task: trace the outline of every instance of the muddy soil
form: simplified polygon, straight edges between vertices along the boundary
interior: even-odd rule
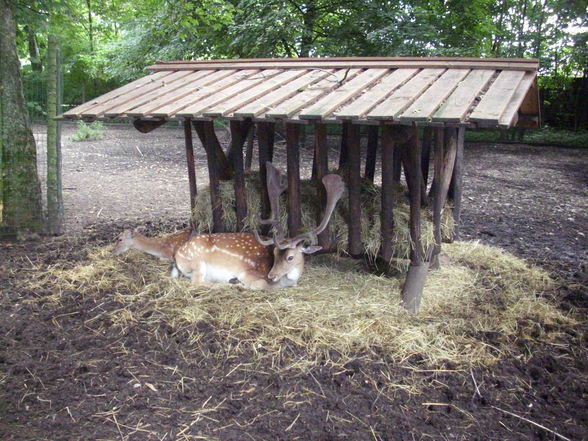
[[[76,143],[67,140],[74,128],[67,125],[64,135],[64,197],[68,232],[65,236],[26,242],[0,244],[0,440],[390,440],[588,440],[588,354],[586,342],[588,219],[588,151],[520,145],[479,144],[466,146],[462,236],[498,246],[547,269],[557,279],[560,307],[579,319],[578,326],[563,329],[556,341],[546,344],[520,337],[520,352],[505,355],[497,366],[464,368],[447,363],[429,367],[417,358],[400,362],[373,354],[358,354],[352,363],[338,364],[336,352],[305,372],[292,367],[292,361],[304,356],[299,348],[284,346],[284,360],[261,362],[255,353],[229,351],[210,329],[199,329],[200,341],[190,341],[188,330],[174,331],[163,323],[156,330],[139,321],[123,332],[103,321],[104,312],[118,308],[116,301],[106,293],[101,303],[73,291],[57,304],[38,302],[54,293],[46,289],[25,289],[22,281],[45,274],[50,266],[72,267],[86,261],[89,248],[110,243],[124,227],[146,225],[149,233],[167,232],[187,224],[189,205],[182,128],[162,128],[145,136],[128,127],[109,127],[103,141]],[[206,183],[206,161],[198,144],[197,169],[199,188]],[[303,149],[303,164],[310,164],[311,149]],[[276,146],[278,162],[284,160],[284,145]],[[331,157],[336,160],[336,139]]]

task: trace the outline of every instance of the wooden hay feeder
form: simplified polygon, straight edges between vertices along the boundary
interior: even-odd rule
[[[437,267],[441,244],[441,211],[449,198],[453,201],[454,239],[459,237],[462,179],[464,131],[472,127],[538,127],[540,120],[537,81],[538,60],[512,59],[439,58],[326,58],[322,59],[252,59],[162,62],[148,67],[150,74],[64,113],[63,118],[88,120],[118,118],[132,119],[136,128],[146,134],[170,120],[183,120],[192,209],[197,193],[193,149],[192,132],[194,128],[207,154],[214,231],[225,231],[219,195],[219,181],[233,179],[237,228],[241,229],[247,214],[244,171],[243,146],[250,130],[255,126],[258,143],[261,179],[265,182],[265,161],[272,161],[276,123],[285,124],[288,186],[288,228],[291,235],[298,234],[301,224],[299,137],[301,124],[312,125],[314,133],[314,153],[313,174],[321,193],[320,179],[328,172],[327,124],[341,125],[340,167],[346,170],[349,203],[348,254],[359,257],[363,252],[360,219],[361,176],[360,131],[364,125],[369,139],[364,178],[373,181],[377,148],[381,149],[382,184],[381,225],[382,244],[379,256],[386,261],[391,260],[394,227],[392,194],[403,169],[410,196],[411,262],[402,292],[404,306],[413,314],[419,310],[424,281],[429,267]],[[427,205],[431,208],[435,233],[435,245],[425,250],[420,242],[420,208]],[[214,130],[214,118],[229,119],[231,140],[226,155]],[[427,187],[431,152],[434,172],[429,197]],[[262,194],[262,215],[267,217],[269,208],[267,194]],[[329,234],[327,230],[319,236],[319,244],[329,248]]]

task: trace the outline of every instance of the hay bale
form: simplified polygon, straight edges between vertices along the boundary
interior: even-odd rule
[[[381,201],[381,187],[364,182],[361,197],[361,232],[365,253],[370,258],[374,258],[378,255],[381,245],[380,219]],[[393,249],[395,259],[408,259],[410,255],[410,230],[409,226],[410,208],[406,188],[398,184],[394,190],[394,228]],[[303,229],[310,230],[317,225],[317,210],[320,206],[315,185],[309,180],[301,180],[302,220]],[[348,222],[349,214],[348,199],[344,196],[339,202],[331,220],[330,226],[336,240],[337,251],[345,255],[348,244]],[[246,188],[248,212],[243,231],[251,231],[258,227],[257,216],[260,211],[260,185],[259,174],[253,172],[246,175]],[[204,187],[197,195],[193,218],[196,230],[200,232],[211,232],[213,227],[210,199],[208,187]],[[223,211],[223,220],[229,231],[236,231],[236,221],[233,182],[220,182],[220,198]],[[423,208],[421,216],[421,239],[425,249],[434,244],[433,225],[430,210]],[[445,238],[450,237],[453,231],[453,218],[451,208],[446,206],[442,213],[442,233]],[[287,195],[283,194],[282,198],[280,218],[283,228],[287,227]]]
[[[337,363],[343,363],[359,354],[376,353],[380,356],[399,361],[414,359],[439,366],[448,361],[457,366],[488,365],[517,348],[519,339],[548,340],[555,338],[564,326],[573,324],[573,320],[563,314],[543,296],[553,285],[546,273],[503,251],[474,242],[459,242],[445,246],[445,251],[452,263],[430,273],[425,286],[422,309],[417,316],[410,315],[402,308],[400,297],[401,279],[378,276],[365,272],[357,261],[333,255],[316,256],[307,265],[299,286],[278,291],[251,291],[232,286],[194,287],[185,279],[172,279],[167,276],[167,264],[135,251],[113,257],[111,247],[98,248],[90,254],[89,263],[67,270],[54,269],[50,277],[45,278],[42,285],[61,296],[88,296],[96,298],[96,302],[115,302],[118,306],[89,319],[95,327],[119,326],[122,334],[127,327],[139,324],[142,328],[157,329],[164,323],[175,329],[189,331],[191,343],[196,344],[205,333],[214,332],[222,346],[217,356],[246,351],[303,369],[337,353]]]

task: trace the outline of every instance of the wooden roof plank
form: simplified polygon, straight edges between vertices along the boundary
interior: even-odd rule
[[[208,74],[197,79],[181,88],[170,91],[152,100],[130,110],[126,114],[132,117],[143,117],[155,111],[159,111],[162,107],[170,105],[174,108],[182,103],[186,97],[190,99],[189,95],[197,93],[203,88],[232,75],[238,70],[224,70],[222,71],[198,71],[201,72],[209,72]]]
[[[522,71],[502,71],[474,109],[468,119],[473,122],[482,122],[487,125],[498,124],[499,119],[516,90],[525,73]]]
[[[63,114],[64,117],[79,116],[83,114],[86,111],[106,101],[117,97],[123,94],[134,90],[146,84],[163,79],[171,74],[171,71],[159,71],[138,79],[98,97],[69,110]]]
[[[269,93],[283,85],[305,74],[308,71],[302,70],[286,70],[258,84],[254,87],[247,90],[223,102],[204,112],[203,115],[213,117],[226,116],[235,110],[261,97],[265,97]]]
[[[150,113],[155,116],[171,117],[181,111],[197,102],[217,93],[217,92],[240,82],[252,75],[258,74],[259,70],[252,69],[232,71],[229,76],[223,76],[221,71],[216,72],[215,77],[216,81],[206,85],[206,87],[199,87],[192,93],[186,95],[181,98],[157,108]]]
[[[354,76],[361,70],[357,69],[346,70],[348,69],[340,69],[335,71],[318,82],[307,87],[302,91],[293,97],[279,104],[267,113],[266,117],[271,118],[288,119],[306,106],[311,102],[330,92],[346,77]]]
[[[504,128],[509,128],[516,124],[518,117],[518,111],[528,91],[532,87],[536,74],[533,72],[526,72],[524,76],[499,119],[498,126]]]
[[[223,102],[228,99],[265,81],[269,78],[274,76],[280,73],[280,70],[269,69],[262,72],[261,71],[248,76],[240,81],[228,87],[219,90],[213,95],[211,95],[204,99],[195,102],[177,113],[178,116],[191,117],[196,118],[204,116],[203,113],[212,107]]]
[[[495,70],[485,69],[481,70],[472,70],[468,75],[458,86],[441,106],[433,116],[432,120],[435,122],[462,122],[465,116],[472,105],[475,99],[486,85],[495,72]]]
[[[367,114],[367,119],[389,120],[394,119],[401,113],[443,73],[444,69],[423,69],[406,83],[386,99]]]
[[[440,107],[443,102],[457,86],[462,79],[469,73],[469,69],[448,69],[401,114],[398,118],[399,121],[425,121],[429,120],[434,112]]]
[[[175,91],[181,88],[183,89],[190,86],[192,84],[197,83],[199,79],[210,75],[215,71],[204,71],[195,71],[188,75],[176,81],[164,85],[163,87],[139,96],[139,97],[131,102],[127,102],[114,107],[103,114],[107,117],[115,117],[124,113],[128,114],[130,109],[134,109],[144,104],[147,104],[167,94]]]
[[[233,117],[255,117],[271,109],[277,104],[290,98],[300,91],[331,74],[334,70],[313,70],[307,72],[302,76],[270,93],[248,104],[234,112]]]
[[[344,106],[339,110],[333,113],[337,119],[358,119],[364,115],[377,105],[391,93],[407,81],[419,70],[415,68],[409,69],[396,69],[381,79],[381,81],[372,86],[369,90],[352,102]]]
[[[163,88],[165,85],[180,79],[191,73],[188,71],[177,71],[159,80],[153,81],[135,89],[131,92],[125,93],[107,101],[103,101],[101,104],[83,112],[82,116],[95,118],[102,117],[107,111],[120,105],[132,102],[137,98],[142,96],[154,90]]]
[[[309,107],[301,111],[299,115],[300,119],[320,119],[330,114],[340,106],[360,93],[387,73],[389,69],[367,69],[350,80],[346,81],[327,95]]]

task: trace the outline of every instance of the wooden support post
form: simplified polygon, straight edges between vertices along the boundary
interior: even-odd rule
[[[344,121],[341,127],[341,141],[340,148],[339,163],[338,170],[340,171],[346,166],[348,161],[349,139],[348,135],[351,124],[349,121]]]
[[[435,150],[435,175],[433,183],[433,217],[435,244],[433,248],[428,254],[427,259],[431,261],[431,267],[435,269],[439,267],[439,263],[438,259],[441,249],[442,232],[441,229],[441,214],[447,198],[448,191],[452,176],[456,158],[457,146],[457,131],[453,128],[445,128],[444,133],[439,130],[438,133],[440,140],[436,141]]]
[[[402,165],[401,159],[402,157],[401,148],[401,144],[398,139],[395,144],[395,151],[393,156],[392,173],[392,178],[395,183],[399,184],[401,179]]]
[[[196,200],[197,190],[195,166],[193,143],[191,120],[186,118],[183,122],[185,141],[186,158],[187,162],[188,173],[190,193],[191,219],[193,218]]]
[[[247,215],[247,200],[245,188],[244,168],[243,159],[243,146],[246,140],[248,130],[251,126],[251,121],[245,121],[231,120],[230,123],[232,160],[232,164],[234,172],[234,180],[233,180],[235,196],[236,224],[237,231],[242,231]]]
[[[360,125],[349,124],[348,131],[348,160],[347,164],[348,170],[349,217],[348,251],[351,256],[358,257],[363,253],[363,248],[361,236],[361,160],[360,137]]]
[[[460,240],[461,211],[461,207],[463,183],[464,146],[465,128],[463,127],[459,127],[457,137],[456,155],[452,178],[451,185],[452,191],[451,197],[453,201],[453,209],[454,229],[452,237],[452,240]]]
[[[246,142],[245,167],[245,171],[250,171],[252,166],[253,154],[254,147],[255,129],[254,124],[250,129],[248,133]]]
[[[394,164],[395,128],[390,125],[382,125],[381,159],[382,175],[381,206],[381,244],[380,255],[382,259],[388,262],[393,258],[393,245],[394,223],[393,209],[394,189],[395,185],[393,172]]]
[[[214,129],[213,123],[208,131],[208,136],[209,140],[208,143],[214,151],[214,155],[215,167],[218,173],[218,178],[223,181],[227,181],[232,179],[232,168],[221,146]],[[208,125],[198,124],[195,121],[193,125],[201,141],[204,146],[204,137],[205,139],[204,127],[208,127]],[[212,121],[206,121],[208,122],[212,123]]]
[[[420,221],[421,199],[421,185],[422,181],[421,170],[421,142],[415,129],[415,134],[411,143],[406,144],[402,147],[407,150],[404,155],[408,159],[404,162],[406,175],[411,177],[408,181],[410,200],[410,224],[411,248],[410,257],[411,261],[405,282],[402,291],[402,299],[404,307],[411,313],[416,314],[419,310],[428,268],[428,262],[425,261],[422,247]]]
[[[328,150],[326,125],[317,121],[314,126],[314,132],[315,136],[314,143],[314,166],[316,177],[316,184],[318,189],[318,193],[320,197],[320,209],[317,213],[319,223],[322,218],[326,204],[326,192],[321,179],[329,172],[328,167]],[[318,244],[325,250],[330,250],[332,246],[331,236],[328,225],[318,236]]]
[[[375,174],[376,162],[378,143],[378,126],[367,126],[368,133],[367,148],[365,168],[364,179],[369,182],[373,183]]]
[[[299,136],[299,124],[286,123],[286,130],[287,165],[288,187],[288,224],[289,236],[293,237],[299,233],[301,228],[301,204],[300,191]]]
[[[260,178],[261,212],[261,217],[267,220],[270,216],[270,207],[266,181],[267,183],[267,175],[266,162],[270,162],[273,160],[273,156],[275,132],[275,123],[263,122],[257,123],[257,134],[259,151],[258,154]],[[267,234],[270,227],[267,225],[262,225],[261,230],[262,234]]]
[[[428,126],[423,128],[421,168],[422,172],[424,186],[425,192],[427,187],[428,183],[430,156],[432,140],[432,127]]]
[[[214,146],[214,139],[216,139],[214,131],[213,121],[192,121],[193,125],[201,138],[202,143],[206,151],[209,175],[209,184],[213,222],[213,232],[222,232],[226,231],[223,220],[223,210],[220,195],[220,178],[218,168],[218,162],[216,156],[217,150]]]

